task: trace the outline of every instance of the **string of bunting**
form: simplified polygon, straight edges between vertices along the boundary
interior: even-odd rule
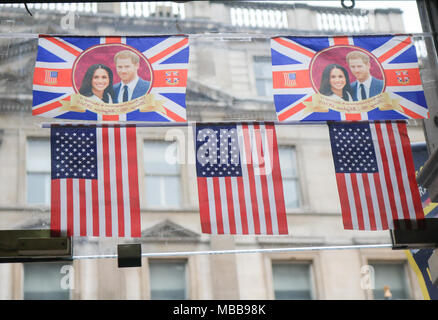
[[[407,227],[416,227],[415,221],[424,218],[417,186],[405,120],[428,118],[429,114],[422,85],[415,46],[411,35],[360,35],[356,36],[319,36],[313,37],[277,36],[271,38],[273,100],[278,122],[194,123],[197,182],[202,232],[214,234],[249,234],[288,235],[288,230],[275,128],[279,124],[328,124],[344,225],[344,229],[367,230],[384,230],[394,228],[399,220],[413,220]],[[113,36],[85,37],[40,35],[34,73],[32,115],[67,120],[98,121],[98,124],[42,124],[51,129],[52,182],[51,229],[57,235],[124,237],[141,237],[136,138],[136,126],[168,126],[187,125],[186,102],[189,56],[189,37],[185,35],[159,36]]]

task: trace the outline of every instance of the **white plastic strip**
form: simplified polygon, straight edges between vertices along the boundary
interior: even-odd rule
[[[392,244],[379,244],[375,245],[356,245],[334,246],[326,246],[304,247],[281,248],[259,249],[226,250],[204,251],[171,252],[151,253],[142,253],[141,256],[144,257],[175,257],[201,255],[233,254],[261,253],[295,252],[297,252],[327,250],[369,249],[372,248],[392,248]],[[99,255],[77,256],[73,256],[73,260],[91,259],[117,258],[116,254],[112,255]]]
[[[187,33],[181,34],[182,33],[174,34],[142,34],[141,36],[147,37],[148,36],[179,36],[184,35],[194,39],[203,38],[215,40],[220,40],[224,41],[228,40],[241,41],[251,41],[251,39],[269,39],[273,37],[286,36],[321,37],[321,34],[308,34],[304,35],[300,34],[278,34],[274,33],[270,34],[240,33],[203,33],[191,34]],[[35,33],[22,33],[12,32],[10,33],[1,33],[0,38],[39,38],[39,34]],[[422,37],[434,37],[434,32],[424,32],[422,33],[402,33],[397,35],[401,36]],[[46,36],[69,37],[90,37],[90,35],[85,35],[77,34],[79,35],[65,34],[43,34]],[[376,33],[365,33],[357,32],[352,35],[343,35],[346,36],[375,36],[386,35],[388,34]],[[136,34],[129,35],[125,34],[115,34],[108,35],[94,35],[98,37],[115,36],[121,36],[125,37],[132,36],[140,36]],[[341,34],[332,34],[326,36],[344,36]]]

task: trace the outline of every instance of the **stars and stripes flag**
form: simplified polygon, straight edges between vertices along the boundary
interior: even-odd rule
[[[107,237],[141,237],[136,142],[136,127],[102,126],[104,127],[56,125],[51,127],[51,230],[54,235]]]
[[[186,122],[186,104],[185,100],[189,55],[189,48],[188,37],[184,36],[119,37],[118,36],[92,37],[50,36],[40,35],[38,41],[38,48],[34,72],[32,114],[37,116],[66,119],[108,121],[143,121],[166,122]],[[165,112],[152,111],[148,112],[142,112],[138,109],[116,114],[101,113],[88,109],[84,112],[66,109],[65,105],[69,102],[74,94],[78,94],[82,77],[86,70],[80,69],[95,64],[105,64],[113,71],[114,82],[118,76],[113,59],[115,52],[126,49],[136,53],[140,58],[140,71],[148,69],[147,73],[148,79],[143,79],[151,82],[148,94],[154,95],[154,100],[158,102]],[[166,79],[171,72],[173,76],[171,83]]]
[[[434,285],[430,271],[429,260],[434,252],[434,248],[426,248],[422,249],[418,249],[404,250],[411,267],[417,276],[418,282],[425,300],[438,300],[438,287]],[[431,202],[430,196],[428,190],[421,186],[419,190],[422,202],[423,210],[426,219],[434,219],[438,218],[438,203]],[[421,171],[429,156],[425,142],[424,144],[412,144],[412,148],[413,158],[417,177],[419,171]]]
[[[364,122],[328,122],[329,132],[343,219],[344,228],[358,230],[382,230],[393,229],[400,226],[401,220],[407,220],[414,227],[419,220],[425,219],[415,175],[415,169],[406,124],[402,121],[377,121],[372,123]]]
[[[58,72],[56,71],[45,70],[45,75],[44,82],[48,84],[56,84],[57,82]]]
[[[294,73],[284,73],[284,82],[285,86],[291,87],[296,86],[296,74]]]
[[[276,138],[275,126],[270,123],[263,123],[249,124],[197,124],[195,132],[197,181],[201,224],[203,233],[216,234],[288,234],[288,229],[286,217],[282,182]]]
[[[273,95],[278,121],[286,121],[369,120],[389,120],[419,118],[428,118],[429,114],[421,81],[416,50],[411,37],[404,35],[391,36],[346,36],[324,37],[275,37],[271,39],[271,49],[273,80]],[[387,99],[395,104],[392,109],[383,109],[377,107],[366,109],[363,104],[356,103],[356,110],[348,109],[329,109],[323,112],[306,108],[320,88],[319,80],[324,68],[331,61],[341,64],[350,74],[350,84],[354,79],[345,58],[347,52],[354,50],[365,52],[371,59],[384,84],[380,92],[385,93]],[[296,73],[296,84],[292,88],[285,78],[285,74]],[[328,60],[324,63],[317,64],[323,58],[323,52]],[[404,81],[400,81],[400,74],[406,75]],[[336,48],[331,54],[327,52]]]

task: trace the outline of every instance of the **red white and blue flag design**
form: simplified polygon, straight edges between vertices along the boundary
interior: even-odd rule
[[[32,113],[36,116],[64,119],[106,121],[143,121],[166,122],[186,122],[186,104],[185,100],[189,55],[189,46],[188,37],[184,36],[125,37],[114,36],[102,37],[76,37],[62,36],[56,37],[40,35],[38,42],[38,50],[34,72]],[[106,114],[92,111],[88,109],[82,112],[72,109],[65,108],[73,95],[78,94],[78,80],[75,78],[80,71],[78,61],[86,63],[91,51],[96,49],[102,49],[104,45],[108,45],[123,47],[135,52],[141,57],[141,63],[148,66],[148,74],[150,85],[147,95],[153,95],[155,102],[159,102],[162,112],[155,111],[143,112],[139,109],[115,114]],[[109,55],[101,50],[95,55],[96,60],[110,60]],[[117,76],[116,70],[113,70],[115,81]]]
[[[429,114],[421,81],[416,50],[413,42],[410,36],[399,35],[397,36],[346,36],[324,37],[276,37],[271,39],[272,66],[273,76],[273,95],[278,121],[307,121],[348,120],[382,120],[428,118]],[[320,53],[334,47],[343,48],[348,51],[355,48],[365,52],[375,61],[375,65],[379,67],[384,86],[382,92],[389,101],[397,107],[390,109],[375,108],[361,112],[352,112],[329,109],[323,112],[309,110],[308,105],[312,102],[312,98],[318,91],[319,83],[314,82],[317,74],[321,75],[323,71],[320,64],[319,70],[310,70]],[[292,73],[294,73],[294,84],[289,80]]]
[[[424,214],[415,175],[415,170],[412,153],[405,121],[383,121],[365,122],[332,122],[328,123],[336,177],[342,212],[344,228],[358,230],[385,230],[400,227],[414,227],[418,221],[424,219]]]
[[[199,203],[202,232],[212,234],[288,234],[288,227],[286,217],[282,182],[275,129],[272,123],[244,124],[196,124],[196,163]]]
[[[136,126],[105,126],[101,127],[91,126],[68,126],[59,125],[51,127],[51,228],[53,235],[108,237],[141,237],[137,158],[136,133]]]

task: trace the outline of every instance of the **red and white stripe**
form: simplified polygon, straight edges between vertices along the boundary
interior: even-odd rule
[[[288,234],[288,229],[286,217],[282,183],[276,138],[275,127],[271,124],[237,125],[242,173],[241,177],[198,177],[198,187],[202,233],[221,234]]]
[[[330,46],[339,45],[354,45],[354,42],[353,37],[343,36],[336,36],[334,37],[330,37],[328,38]]]
[[[38,45],[42,47],[48,51],[56,55],[62,59],[66,61],[73,61],[81,54],[83,50],[77,47],[72,44],[65,41],[58,37],[43,36],[39,37]]]
[[[340,117],[342,121],[346,121],[344,120],[351,121],[364,120],[368,120],[368,114],[367,112],[355,113],[348,113],[340,112]],[[353,37],[341,36],[336,36],[334,37],[329,37],[329,42],[330,46],[339,45],[354,45],[354,42]]]
[[[400,55],[414,45],[413,44],[412,39],[408,36],[395,36],[389,41],[385,43],[371,52],[379,61],[386,70],[387,65],[391,65],[387,62],[389,62]]]
[[[103,115],[97,113],[97,120],[100,121],[126,121],[126,114]],[[126,37],[116,36],[111,36],[107,37],[101,37],[100,40],[100,44],[109,44],[113,43],[120,44],[126,44]]]
[[[189,46],[189,39],[185,36],[172,36],[143,52],[142,52],[151,64],[155,74],[159,71],[180,71],[181,75],[185,73],[187,69],[187,63],[160,64],[170,57],[185,49]],[[182,86],[180,87],[174,87],[167,85],[163,86],[163,81],[160,85],[158,80],[154,85],[150,93],[155,94],[157,100],[161,101],[166,110],[166,114],[161,114],[159,115],[173,122],[186,122],[186,110],[184,106],[182,106],[161,94],[169,92],[174,93],[186,93],[186,80],[180,82]]]
[[[51,201],[52,205],[51,228],[55,235],[109,237],[141,237],[137,160],[136,131],[135,127],[122,128],[118,127],[97,128],[97,156],[98,180],[86,179],[52,179],[52,194]]]
[[[342,210],[344,226],[345,229],[364,230],[379,230],[394,229],[394,223],[399,220],[410,220],[414,226],[416,220],[425,218],[415,177],[415,171],[406,124],[402,122],[376,122],[370,124],[378,168],[378,173],[353,173],[349,174],[337,173],[336,175]]]
[[[60,72],[67,71],[71,69],[75,60],[83,51],[82,49],[70,43],[65,41],[58,37],[40,36],[38,40],[38,45],[66,61],[66,62],[49,63],[37,61],[35,65],[35,70],[54,69],[58,70]],[[66,94],[53,100],[57,101],[47,101],[32,108],[33,115],[40,115],[46,117],[55,117],[60,116],[69,111],[59,111],[62,105],[59,101],[72,94],[75,93],[73,88],[71,86],[65,87],[61,85],[54,86],[38,85],[37,72],[34,71],[33,90],[57,93],[62,93]]]
[[[313,49],[304,46],[296,42],[285,37],[276,37],[271,39],[271,48],[304,64],[309,65],[311,60],[316,53]]]
[[[188,47],[189,43],[188,37],[184,36],[173,36],[163,41],[143,52],[143,53],[152,65],[153,68],[155,69],[154,65],[158,65],[159,64],[171,56],[175,54]]]

